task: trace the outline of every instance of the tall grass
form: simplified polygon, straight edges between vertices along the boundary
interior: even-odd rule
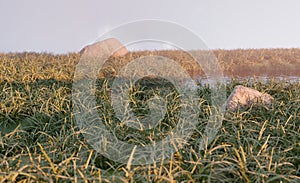
[[[114,162],[97,153],[87,142],[82,135],[83,131],[76,126],[72,112],[72,102],[71,94],[74,69],[80,58],[79,54],[56,55],[31,53],[22,53],[18,54],[0,54],[0,61],[0,164],[0,182],[136,182],[285,182],[300,182],[300,82],[287,83],[270,79],[266,82],[245,80],[232,80],[227,86],[227,97],[235,85],[242,84],[270,94],[276,99],[273,106],[269,108],[262,106],[255,108],[241,109],[235,112],[227,112],[224,118],[222,126],[212,143],[203,150],[197,149],[197,143],[201,137],[210,113],[210,90],[206,85],[200,86],[198,90],[199,100],[199,118],[202,122],[194,131],[187,145],[177,151],[168,159],[148,165],[133,165]],[[146,100],[153,95],[159,95],[168,101],[167,114],[161,124],[151,131],[140,131],[131,129],[117,121],[110,103],[109,92],[113,78],[107,79],[98,79],[96,92],[98,108],[101,117],[106,119],[106,126],[116,131],[119,138],[129,143],[143,144],[162,139],[176,124],[179,104],[178,93],[164,83],[159,87],[152,87],[160,84],[155,80],[146,80],[146,83],[141,82],[133,86],[131,90],[131,103],[134,113],[142,117],[148,114]],[[121,63],[144,54],[137,52],[121,58]],[[103,71],[104,75],[112,71],[109,64]],[[181,54],[168,56],[184,58]],[[154,81],[154,86],[148,83]]]

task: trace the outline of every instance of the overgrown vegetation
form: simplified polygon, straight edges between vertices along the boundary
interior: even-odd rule
[[[260,105],[258,109],[249,109],[226,113],[222,126],[213,142],[203,150],[198,150],[196,145],[201,137],[205,124],[210,114],[210,90],[205,84],[198,89],[199,101],[199,119],[204,122],[196,128],[188,144],[164,162],[159,162],[149,165],[131,166],[112,161],[99,154],[88,144],[81,131],[74,123],[74,117],[72,113],[72,84],[75,67],[81,56],[75,53],[63,55],[40,54],[34,53],[20,53],[16,54],[0,54],[0,182],[110,182],[281,182],[300,182],[300,82],[290,82],[273,80],[264,81],[244,79],[232,80],[227,86],[227,97],[235,85],[241,84],[270,94],[276,99],[274,104],[270,109]],[[163,138],[176,124],[176,115],[180,106],[180,99],[175,91],[166,84],[158,87],[160,81],[148,79],[146,83],[141,82],[132,87],[131,94],[131,106],[135,114],[141,116],[149,114],[145,103],[151,96],[158,95],[169,101],[167,107],[167,114],[162,122],[153,130],[143,131],[133,130],[118,122],[115,118],[108,94],[113,78],[106,79],[100,78],[97,84],[98,91],[96,92],[100,116],[106,119],[107,127],[115,131],[119,139],[136,144],[146,143]],[[278,50],[255,50],[215,51],[216,56],[219,60],[226,75],[239,75],[238,71],[248,64],[248,76],[253,75],[256,67],[266,67],[262,61],[268,60],[273,67],[259,73],[270,75],[289,74],[299,76],[299,72],[295,72],[300,64],[300,53],[299,49]],[[114,75],[123,64],[142,55],[153,54],[158,54],[172,58],[180,62],[184,65],[188,59],[182,52],[168,51],[157,51],[155,52],[135,52],[118,59],[112,58],[103,71],[102,76]],[[148,81],[156,83],[151,85]]]

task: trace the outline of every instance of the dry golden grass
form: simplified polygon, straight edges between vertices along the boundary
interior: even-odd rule
[[[0,182],[131,182],[292,182],[296,183],[300,181],[300,82],[288,83],[280,81],[270,80],[266,82],[243,80],[232,80],[227,86],[227,96],[235,86],[241,84],[271,94],[275,99],[274,105],[270,109],[259,105],[258,110],[246,109],[226,114],[221,128],[212,143],[203,150],[199,151],[197,144],[200,140],[204,125],[208,120],[211,111],[210,100],[210,89],[205,86],[201,86],[198,91],[199,99],[199,119],[204,122],[198,126],[187,145],[177,151],[165,162],[156,162],[150,165],[133,165],[114,162],[98,154],[87,142],[82,133],[74,123],[74,115],[72,109],[72,84],[76,65],[80,59],[80,54],[74,53],[59,55],[31,53],[0,54]],[[218,50],[214,51],[226,75],[243,76],[251,76],[255,73],[272,76],[285,74],[299,76],[300,50],[296,49],[279,49],[271,50],[234,50],[230,51]],[[97,94],[101,116],[112,126],[119,138],[127,142],[142,143],[147,140],[155,138],[161,139],[166,131],[170,130],[176,123],[176,118],[171,115],[165,117],[160,129],[149,132],[127,129],[125,125],[121,126],[115,119],[108,92],[111,79],[100,79]],[[114,76],[121,67],[134,58],[150,54],[158,54],[172,58],[196,74],[201,72],[195,65],[189,64],[192,60],[187,54],[177,51],[133,52],[119,59],[111,58],[102,71],[102,76]],[[164,86],[145,90],[140,86],[133,86],[130,99],[133,104],[133,110],[140,115],[147,114],[145,98],[155,94],[164,94],[169,104],[168,112],[173,114],[178,107],[178,97],[173,91],[169,94]],[[133,132],[128,136],[128,132]]]
[[[265,76],[273,77],[280,76],[300,76],[300,49],[250,49],[246,50],[240,49],[235,50],[215,50],[213,51],[222,69],[225,76],[234,77]],[[76,53],[72,53],[63,55],[41,54],[35,53],[12,53],[10,54],[0,54],[1,63],[0,74],[0,82],[6,80],[17,81],[32,81],[38,79],[45,79],[50,78],[67,81],[72,81],[76,65],[79,62],[81,55]],[[142,56],[153,55],[157,55],[167,57],[179,63],[188,71],[191,76],[205,76],[205,74],[195,61],[187,52],[174,50],[164,50],[160,51],[141,51],[131,52],[122,57],[116,58],[112,57],[105,63],[100,76],[105,77],[115,76],[122,67],[131,61]],[[39,73],[44,73],[44,75],[38,74]],[[201,51],[197,51],[201,54]]]
[[[235,50],[214,50],[213,52],[221,67],[225,76],[232,77],[242,77],[267,76],[271,77],[286,76],[300,76],[300,49],[250,49],[246,50],[240,49]],[[188,71],[191,76],[205,76],[204,72],[196,63],[194,58],[190,56],[187,52],[175,50],[170,50],[164,51],[143,51],[133,52],[119,59],[112,59],[105,65],[108,67],[106,71],[108,73],[107,76],[113,75],[118,72],[119,68],[123,67],[127,62],[132,60],[141,56],[154,55],[158,55],[170,58],[179,63]],[[197,51],[201,56],[201,51]]]

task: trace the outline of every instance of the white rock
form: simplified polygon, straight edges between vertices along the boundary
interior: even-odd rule
[[[237,109],[239,107],[237,106],[248,107],[253,104],[261,103],[265,105],[270,106],[274,100],[274,98],[270,95],[266,93],[262,93],[254,89],[246,87],[239,85],[237,85],[232,92],[229,97],[227,101],[226,106],[229,110],[233,111]]]

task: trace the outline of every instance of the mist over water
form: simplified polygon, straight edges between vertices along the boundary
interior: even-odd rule
[[[265,84],[266,83],[270,81],[277,82],[285,82],[288,84],[293,84],[299,82],[300,82],[300,77],[298,76],[279,76],[273,77],[263,76],[259,76],[257,77],[253,76],[245,77],[247,76],[241,77],[234,77],[236,78],[225,76],[224,79],[228,85],[230,83],[234,80],[237,81],[244,81],[246,80],[250,83],[248,84],[252,84],[255,82],[261,82]],[[202,85],[206,85],[211,83],[211,80],[204,77],[197,77],[195,80],[196,83]]]

